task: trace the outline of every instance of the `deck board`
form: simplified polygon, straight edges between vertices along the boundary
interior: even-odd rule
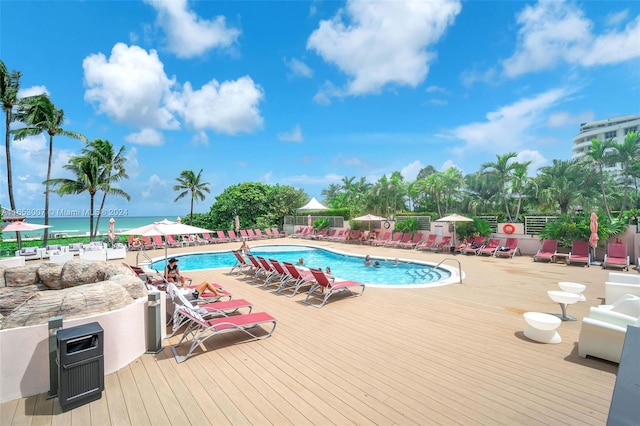
[[[254,312],[265,311],[277,318],[278,324],[272,338],[254,342],[235,332],[211,338],[185,362],[177,365],[169,345],[179,342],[179,334],[163,342],[164,350],[158,354],[146,354],[119,372],[107,376],[103,399],[63,414],[55,400],[45,400],[44,394],[0,404],[1,425],[201,424],[232,425],[259,424],[374,424],[381,425],[466,424],[501,425],[602,425],[606,422],[618,365],[593,358],[582,359],[576,355],[581,320],[591,306],[600,305],[608,270],[534,262],[527,256],[505,259],[457,255],[466,275],[464,283],[425,289],[394,289],[369,286],[362,298],[336,297],[320,310],[303,304],[304,293],[288,298],[238,275],[228,276],[225,270],[189,272],[195,283],[205,279],[220,283],[237,298],[245,298],[254,304]],[[558,290],[557,281],[575,281],[585,283],[587,301],[569,306],[568,312],[579,321],[563,322],[558,330],[563,342],[551,346],[532,342],[522,335],[526,325],[521,314],[528,311],[560,313],[560,306],[548,298],[547,290]],[[347,252],[381,257],[425,260],[436,263],[449,256],[445,254],[324,242],[312,242]],[[238,243],[173,249],[171,253],[237,248]],[[305,244],[310,242],[280,238],[277,243]],[[180,345],[179,352],[184,353],[189,345]],[[251,245],[268,244],[274,241],[260,241]],[[164,251],[158,250],[151,254],[160,257]],[[134,263],[135,254],[129,254],[129,262]]]

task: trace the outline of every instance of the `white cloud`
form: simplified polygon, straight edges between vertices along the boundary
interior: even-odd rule
[[[301,128],[299,124],[296,124],[292,130],[288,132],[281,132],[277,134],[277,139],[281,141],[294,142],[301,142],[304,140]]]
[[[569,94],[567,90],[561,89],[554,89],[530,98],[524,98],[510,105],[502,107],[495,111],[487,113],[485,122],[479,122],[463,125],[455,129],[450,133],[456,138],[465,141],[467,148],[491,152],[497,152],[516,149],[519,146],[536,142],[532,139],[530,130],[544,122],[544,114]]]
[[[530,160],[531,164],[528,168],[528,176],[536,176],[538,169],[547,165],[548,165],[548,160],[541,154],[535,150],[524,150],[519,152],[514,160],[520,163],[524,163]]]
[[[154,174],[149,177],[147,182],[142,184],[143,188],[140,192],[141,198],[150,199],[165,199],[166,201],[167,192],[169,189],[169,185],[167,181],[163,180],[159,175]]]
[[[156,146],[162,145],[164,143],[164,139],[162,133],[154,129],[150,128],[144,128],[138,132],[127,135],[124,139],[128,142],[139,145]]]
[[[83,64],[86,85],[85,100],[95,105],[98,112],[106,114],[115,121],[142,127],[155,127],[165,129],[176,129],[180,126],[172,114],[164,105],[165,98],[168,94],[174,82],[165,75],[163,65],[154,49],[148,52],[137,46],[128,46],[122,43],[116,43],[111,52],[111,56],[107,58],[101,53],[90,55],[84,59]]]
[[[258,106],[259,102],[264,99],[264,90],[247,75],[236,80],[219,83],[217,80],[212,80],[200,89],[194,90],[189,82],[185,83],[182,94],[175,96],[171,103],[171,108],[179,113],[187,124],[197,130],[211,130],[232,135],[241,132],[249,133],[261,128],[263,123]]]
[[[297,59],[293,58],[290,60],[284,59],[285,63],[289,71],[289,76],[294,77],[311,78],[313,75],[313,70],[303,62]]]
[[[426,92],[429,93],[446,93],[446,89],[443,88],[439,86],[433,85],[426,87]]]
[[[443,162],[443,163],[440,167],[439,171],[444,171],[452,167],[459,169],[461,169],[452,161],[454,160],[447,160]]]
[[[167,40],[167,49],[180,58],[191,58],[201,55],[210,49],[228,47],[235,43],[241,32],[236,28],[227,26],[225,16],[218,16],[211,20],[200,18],[189,8],[186,0],[144,0],[158,11],[157,23],[164,30]]]
[[[43,94],[50,95],[49,91],[48,90],[45,86],[32,86],[32,87],[21,89],[19,90],[18,97],[20,98],[32,96],[39,95]]]
[[[272,172],[268,172],[259,177],[258,181],[264,184],[272,184],[273,174]]]
[[[405,178],[405,181],[412,181],[416,180],[416,178],[419,172],[424,166],[419,160],[417,160],[404,167],[400,171],[401,175]]]
[[[563,111],[555,113],[549,115],[547,122],[548,127],[552,128],[556,128],[570,126],[577,127],[579,124],[591,121],[594,119],[594,113],[590,111],[577,114],[574,115],[567,111]]]
[[[307,42],[307,49],[314,50],[327,62],[334,64],[348,76],[349,80],[343,92],[347,95],[357,95],[380,91],[385,85],[392,84],[414,87],[422,82],[428,74],[429,63],[435,58],[435,54],[427,49],[436,44],[461,10],[461,6],[458,0],[395,2],[378,2],[355,0],[348,0],[345,7],[330,20],[321,21],[318,28],[311,34]]]
[[[509,58],[502,62],[504,74],[511,78],[527,73],[554,68],[559,62],[587,67],[599,65],[617,63],[640,57],[640,16],[628,23],[622,32],[610,27],[600,35],[595,33],[593,23],[585,17],[585,12],[572,2],[558,1],[539,1],[535,6],[526,6],[516,19],[519,26],[517,46],[515,53]],[[618,24],[625,16],[621,15],[616,18]]]
[[[623,22],[626,21],[629,15],[629,11],[630,10],[626,9],[625,10],[617,12],[613,12],[607,15],[606,20],[606,24],[610,26],[614,26],[618,25]]]
[[[327,185],[333,183],[337,183],[341,181],[343,176],[340,176],[336,174],[329,174],[322,176],[311,176],[305,174],[301,175],[298,175],[286,177],[278,180],[287,184],[295,184],[303,186],[308,185],[313,185],[320,184]]]

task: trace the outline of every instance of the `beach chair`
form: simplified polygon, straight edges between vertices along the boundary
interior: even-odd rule
[[[334,279],[330,279],[322,270],[319,269],[309,268],[316,281],[312,286],[303,302],[319,308],[325,305],[329,298],[335,294],[342,293],[358,297],[364,293],[365,287],[364,283],[353,281],[335,281]],[[312,304],[309,300],[310,298],[315,296],[316,292],[322,299],[320,303]]]
[[[451,246],[452,236],[443,236],[440,241],[435,243],[433,246],[429,247],[426,248],[426,250],[437,252],[438,251],[442,251],[443,253]]]
[[[145,284],[148,290],[149,289],[157,288],[158,290],[165,291],[168,283],[161,274],[156,271],[148,271],[143,269],[137,266],[126,264],[128,263],[121,263],[135,273],[137,277],[141,279]]]
[[[230,275],[235,273],[238,274],[244,270],[248,268],[250,269],[252,265],[246,261],[246,260],[239,251],[235,250],[232,250],[232,252],[236,258],[236,262],[232,267],[229,273]]]
[[[282,262],[282,264],[286,269],[291,277],[292,278],[283,280],[276,291],[279,294],[289,288],[293,287],[292,293],[287,295],[289,297],[295,296],[301,288],[308,285],[311,286],[315,281],[314,275],[307,271],[299,269],[291,263],[287,262]]]
[[[270,238],[275,238],[275,237],[269,228],[265,228],[265,234],[266,238],[272,239]]]
[[[220,318],[206,319],[196,311],[187,307],[179,306],[180,313],[188,323],[188,325],[180,340],[177,344],[172,346],[172,351],[177,363],[185,362],[196,348],[204,344],[209,339],[218,335],[229,332],[243,332],[252,339],[260,340],[265,339],[271,336],[276,328],[277,320],[266,312],[262,312],[229,316]],[[176,350],[183,342],[191,342],[189,348],[184,356],[180,356]],[[270,325],[269,329],[265,331],[261,326]]]
[[[410,242],[412,238],[412,234],[408,232],[403,234],[401,239],[393,244],[393,247],[400,247]]]
[[[280,232],[276,227],[272,228],[272,232],[275,238],[287,237],[285,232]]]
[[[421,250],[425,250],[434,247],[436,243],[437,238],[437,234],[429,234],[425,240],[416,245],[415,249]]]
[[[137,244],[135,242],[135,237],[133,236],[128,236],[128,250],[131,251],[141,250],[142,249],[142,245],[141,243]]]
[[[344,241],[346,240],[345,235],[345,229],[340,229],[331,237],[326,239],[336,242],[339,241]]]
[[[236,235],[235,231],[231,230],[229,230],[227,231],[229,238],[229,240],[234,241],[239,241],[242,239]]]
[[[168,246],[169,247],[182,247],[182,243],[176,240],[173,235],[165,235],[165,242]]]
[[[240,231],[239,229],[240,237],[240,238],[245,240],[249,240],[254,239],[250,237],[247,230],[241,229]]]
[[[202,235],[203,239],[209,243],[215,243],[220,242],[219,239],[211,236],[210,233],[203,233]]]
[[[375,239],[371,241],[371,245],[375,246],[379,246],[384,244],[385,243],[390,239],[392,234],[391,231],[385,231],[384,233],[380,233]]]
[[[262,257],[257,255],[257,259],[260,263],[261,267],[260,271],[254,275],[253,283],[261,276],[263,277],[263,287],[266,287],[272,280],[280,278],[278,271],[272,266],[272,264]]]
[[[588,241],[574,241],[572,244],[572,248],[567,259],[567,264],[576,263],[584,263],[588,268],[590,265],[590,254],[589,245]]]
[[[154,246],[151,240],[151,237],[149,236],[141,236],[142,245],[142,249],[145,250],[150,249],[154,249]]]
[[[533,261],[536,262],[540,260],[547,260],[552,261],[557,252],[558,240],[544,240],[541,247],[538,251],[533,257]]]
[[[194,310],[206,319],[219,316],[227,316],[238,313],[242,309],[248,309],[247,313],[251,313],[253,307],[251,303],[243,299],[227,300],[229,301],[206,303],[193,303],[193,301],[188,300],[184,293],[173,283],[167,283],[167,292],[174,304],[178,304]],[[174,314],[172,320],[172,332],[167,338],[173,336],[188,320],[182,315],[180,309],[174,309]]]
[[[247,229],[246,232],[250,240],[254,240],[259,239],[259,238],[254,231],[255,230],[249,229]]]
[[[419,244],[423,237],[423,233],[416,233],[409,241],[405,242],[401,242],[396,245],[396,247],[401,248],[414,248]]]
[[[506,239],[505,246],[499,247],[494,253],[494,257],[508,257],[513,258],[516,254],[520,252],[518,245],[519,239],[517,238],[511,237]]]
[[[628,271],[630,262],[627,250],[627,243],[607,243],[607,249],[602,266],[605,269],[610,266],[620,267]]]
[[[492,256],[494,255],[496,250],[500,245],[501,240],[496,238],[490,238],[487,244],[483,247],[479,249],[478,250],[476,254],[480,256],[487,254],[487,255]]]
[[[404,234],[401,232],[398,232],[394,233],[391,239],[390,239],[382,245],[385,247],[392,247],[402,239]]]
[[[152,241],[154,248],[159,249],[159,248],[163,248],[165,247],[165,243],[160,235],[156,235],[152,236]]]
[[[482,236],[477,236],[479,237],[474,237],[474,238],[471,243],[467,244],[467,246],[461,249],[459,253],[467,255],[471,253],[476,254],[479,249],[483,248],[485,243],[486,237]]]

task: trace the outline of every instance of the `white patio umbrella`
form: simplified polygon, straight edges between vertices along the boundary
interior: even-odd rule
[[[455,247],[456,241],[456,222],[473,222],[473,219],[461,215],[455,214],[451,214],[453,215],[445,216],[435,221],[438,222],[452,222],[454,226],[453,235],[453,243]]]
[[[119,233],[119,235],[163,236],[172,235],[187,235],[205,233],[211,233],[214,231],[177,222],[173,222],[166,219],[162,221],[153,223],[136,228],[131,229]],[[168,258],[168,245],[165,244],[165,263]]]
[[[363,216],[357,217],[351,220],[358,221],[365,221],[369,222],[369,232],[371,229],[371,222],[374,221],[383,221],[387,220],[386,218],[370,214],[368,214]]]
[[[12,222],[2,228],[2,232],[19,232],[32,231],[39,230],[52,227],[49,225],[44,225],[38,224],[28,223],[24,221],[15,221],[17,222]],[[22,248],[21,240],[18,240],[18,249]]]

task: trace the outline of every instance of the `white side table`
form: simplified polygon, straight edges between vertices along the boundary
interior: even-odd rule
[[[582,294],[586,288],[586,285],[578,283],[572,282],[558,282],[560,289],[565,292],[575,293],[580,295],[579,301],[586,301],[586,297]]]
[[[524,331],[524,335],[528,338],[535,341],[543,343],[551,343],[556,344],[562,342],[561,337],[556,330],[561,323],[561,319],[556,316],[544,313],[536,312],[527,312],[522,315],[529,326]]]
[[[568,292],[562,291],[548,291],[548,296],[554,301],[560,304],[562,310],[562,314],[557,314],[562,321],[574,321],[577,319],[575,317],[566,315],[566,311],[567,305],[577,303],[580,299],[580,295],[575,293]]]

